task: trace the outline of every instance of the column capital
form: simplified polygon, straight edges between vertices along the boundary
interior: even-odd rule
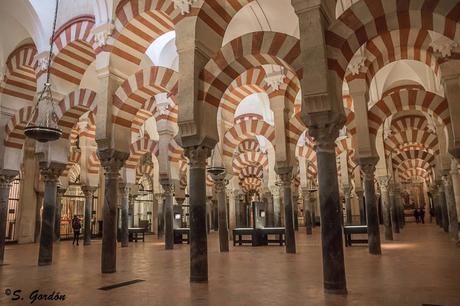
[[[293,167],[289,166],[281,167],[276,167],[275,165],[275,170],[279,177],[281,181],[281,186],[286,187],[290,187],[292,179],[292,173]]]
[[[52,181],[57,182],[59,177],[65,169],[66,165],[62,163],[54,162],[41,161],[39,164],[40,173],[43,177],[45,182],[50,182]]]
[[[198,146],[186,147],[184,150],[185,155],[189,160],[189,165],[191,169],[194,168],[205,168],[206,166],[206,162],[207,158],[211,156],[211,154],[212,148],[211,148],[207,146],[200,146],[202,145]]]
[[[129,156],[129,153],[119,151],[112,149],[105,149],[103,150],[97,150],[97,155],[99,159],[101,164],[105,171],[105,175],[118,176],[120,170]]]
[[[97,188],[97,187],[90,186],[86,185],[84,185],[80,187],[82,188],[81,189],[84,194],[86,197],[91,196],[93,195]]]
[[[58,197],[62,197],[65,193],[67,189],[67,188],[62,187],[64,186],[58,186],[57,189],[57,195]]]
[[[18,171],[12,170],[0,170],[0,188],[9,188],[11,184],[14,179],[18,174]]]
[[[315,151],[320,152],[335,153],[336,144],[335,142],[339,135],[341,129],[345,123],[345,115],[328,111],[326,112],[322,112],[314,115],[310,114],[306,116],[307,122],[309,127],[308,131],[309,135],[315,139]]]
[[[378,157],[365,157],[359,159],[359,164],[361,168],[364,173],[364,178],[367,180],[374,180],[374,176],[376,168],[376,165],[379,159]]]
[[[378,179],[379,184],[382,191],[388,191],[390,186],[391,181],[391,177],[389,176],[379,176]]]
[[[163,189],[163,196],[169,196],[173,194],[174,190],[174,186],[169,180],[166,182],[160,182],[161,185]]]
[[[350,197],[352,189],[352,186],[348,184],[343,184],[342,187],[344,194],[345,197]]]
[[[131,189],[131,185],[123,182],[120,182],[118,188],[119,186],[119,190],[122,196],[126,196],[127,195],[129,196]]]

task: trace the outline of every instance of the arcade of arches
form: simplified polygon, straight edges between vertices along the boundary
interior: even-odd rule
[[[337,305],[352,300],[357,305],[386,304],[384,299],[375,298],[356,279],[393,269],[399,265],[413,265],[411,282],[390,276],[401,304],[415,305],[408,295],[418,290],[412,282],[418,282],[418,270],[445,264],[438,272],[442,286],[430,289],[431,303],[460,304],[460,257],[456,242],[459,238],[460,194],[460,0],[60,0],[53,54],[48,54],[55,0],[5,0],[0,2],[0,112],[0,301],[11,302],[4,289],[21,285],[25,264],[35,272],[24,289],[58,290],[61,283],[75,281],[63,263],[91,270],[91,281],[77,273],[80,287],[87,281],[100,287],[146,277],[145,269],[154,264],[157,275],[151,286],[170,286],[169,296],[157,301],[159,305],[252,304],[250,292],[231,285],[233,296],[222,302],[211,292],[223,279],[251,279],[261,298],[270,299],[270,282],[263,277],[273,277],[281,287],[297,282],[288,292],[292,295],[320,296],[326,306],[331,295]],[[44,144],[25,137],[24,128],[33,119],[33,109],[50,69],[55,115],[63,137]],[[78,249],[70,243],[74,216],[80,219],[82,236]],[[361,231],[362,244],[345,247],[344,231]],[[319,274],[304,288],[298,286],[311,272],[300,270],[308,265]],[[239,246],[239,232],[254,245],[274,243],[278,246]],[[418,249],[418,262],[404,249],[408,244]],[[140,285],[132,284],[120,299],[126,298]],[[413,215],[425,213],[424,224],[417,224]],[[278,275],[259,270],[265,259],[267,270],[277,270]],[[450,287],[443,293],[442,273]],[[260,304],[275,305],[277,296]],[[101,294],[97,303],[109,305]],[[67,299],[78,305],[69,290]],[[359,289],[362,301],[352,296]],[[155,293],[145,289],[143,298]],[[56,276],[64,268],[67,276]],[[129,270],[131,279],[122,278]],[[140,278],[127,265],[140,272]]]

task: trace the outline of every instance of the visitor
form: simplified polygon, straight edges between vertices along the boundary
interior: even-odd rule
[[[420,207],[419,214],[419,219],[422,224],[424,224],[425,211],[423,207],[421,209]]]
[[[417,208],[414,209],[414,214],[415,220],[418,225],[419,222],[419,212]]]
[[[79,238],[81,226],[81,224],[80,220],[75,214],[72,220],[72,227],[74,232],[73,245],[75,244],[76,241],[77,247],[79,244]]]
[[[430,217],[430,223],[434,222],[433,221],[433,219],[435,215],[434,208],[432,207],[431,206],[429,211]]]

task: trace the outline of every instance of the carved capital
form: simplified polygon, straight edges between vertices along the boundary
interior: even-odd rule
[[[57,189],[57,197],[61,197],[64,196],[65,193],[67,189],[61,186],[58,186]]]
[[[175,9],[180,9],[182,15],[185,15],[190,13],[191,7],[197,0],[172,0],[174,4]]]
[[[208,157],[210,157],[212,149],[206,146],[192,146],[194,147],[189,147],[185,148],[185,155],[189,160],[190,169],[197,168],[205,169],[206,165],[206,161]]]
[[[391,178],[390,176],[379,176],[378,179],[379,185],[382,191],[388,191],[390,186]]]
[[[310,123],[308,132],[311,137],[315,139],[315,150],[318,152],[322,152],[335,153],[336,143],[335,142],[339,135],[341,129],[344,125],[345,121],[345,117],[337,113],[326,112],[318,114],[308,116]]]
[[[292,171],[293,170],[292,167],[275,167],[275,170],[278,175],[280,179],[280,186],[285,187],[290,187],[293,176]]]
[[[114,27],[114,25],[110,23],[106,24],[104,24],[99,26],[93,30],[94,38],[94,43],[93,47],[96,49],[101,48],[107,45],[109,37],[111,37]]]
[[[456,42],[442,35],[439,36],[439,37],[431,42],[430,45],[433,49],[434,52],[438,53],[441,58],[449,57],[452,55],[452,51],[459,45]]]
[[[117,177],[121,168],[122,168],[125,162],[129,158],[129,153],[118,151],[111,149],[105,149],[103,150],[98,150],[97,155],[103,168],[104,168],[106,176],[110,176]]]
[[[67,165],[60,163],[52,162],[40,161],[39,164],[40,173],[42,176],[44,180],[44,182],[57,182],[59,177],[65,169]]]
[[[119,183],[119,190],[122,197],[129,196],[131,191],[131,186],[129,184],[123,183]]]
[[[344,196],[349,198],[351,195],[351,193],[352,189],[350,185],[346,184],[342,186],[343,192],[344,192]]]
[[[168,182],[166,183],[161,183],[161,185],[163,189],[163,196],[167,197],[170,196],[174,193],[174,185]]]
[[[17,175],[18,173],[17,171],[9,170],[0,170],[0,187],[1,189],[8,188],[10,187],[12,182]]]
[[[361,158],[359,161],[359,164],[361,168],[364,173],[364,176],[365,180],[369,180],[373,181],[376,168],[376,165],[378,161],[378,157],[369,157],[365,158]]]
[[[81,187],[82,192],[84,193],[85,197],[93,196],[95,192],[97,189],[97,187],[89,186],[85,185]]]

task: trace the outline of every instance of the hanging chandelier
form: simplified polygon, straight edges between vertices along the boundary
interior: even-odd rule
[[[207,171],[211,176],[214,180],[215,179],[219,176],[225,173],[225,168],[218,163],[222,160],[218,144],[216,146],[212,152],[211,157],[211,166],[207,167]],[[218,154],[217,156],[218,160],[217,161],[213,154]]]
[[[62,131],[58,126],[58,119],[54,108],[54,104],[50,81],[50,68],[52,59],[54,38],[56,26],[59,2],[59,0],[56,0],[55,12],[51,39],[50,44],[50,49],[48,59],[46,81],[35,106],[32,112],[31,118],[27,124],[24,133],[26,137],[45,143],[45,142],[58,140],[62,135]],[[40,110],[39,105],[43,105]]]

